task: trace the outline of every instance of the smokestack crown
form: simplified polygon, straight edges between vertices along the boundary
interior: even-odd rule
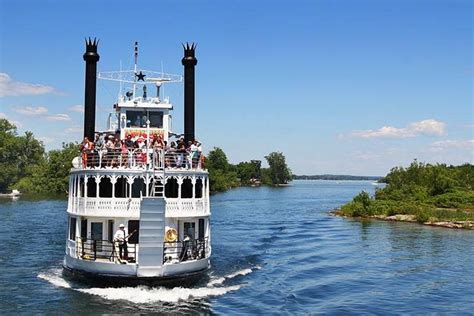
[[[83,57],[85,61],[89,61],[96,62],[100,59],[100,57],[97,52],[97,49],[99,41],[95,37],[94,39],[88,38],[89,39],[85,39],[86,47],[86,51]]]
[[[194,43],[188,44],[190,43],[186,43],[186,45],[182,44],[184,51],[184,56],[182,60],[182,64],[185,66],[194,66],[197,64],[197,60],[195,57],[195,50],[197,45]]]

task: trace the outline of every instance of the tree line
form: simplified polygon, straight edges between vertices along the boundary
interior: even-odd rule
[[[0,119],[0,193],[13,189],[17,189],[23,192],[46,194],[44,193],[61,194],[68,192],[69,172],[72,166],[72,160],[79,154],[79,143],[63,143],[61,149],[46,151],[42,142],[36,139],[32,133],[28,131],[23,135],[18,135],[16,126],[5,119]],[[206,167],[209,172],[211,192],[224,191],[230,188],[242,185],[257,185],[261,184],[276,185],[287,184],[292,178],[291,172],[286,163],[284,155],[278,152],[274,152],[265,157],[270,168],[261,168],[261,160],[253,160],[233,165],[229,163],[226,154],[219,148],[215,148],[209,152],[206,162]]]
[[[350,216],[365,216],[384,215],[388,216],[402,214],[414,215],[419,222],[433,221],[474,220],[474,165],[468,164],[457,166],[442,164],[428,164],[414,160],[408,168],[398,167],[393,168],[380,182],[388,184],[383,188],[377,189],[373,197],[363,191],[350,202],[341,207],[340,214]]]
[[[286,184],[292,180],[292,176],[291,171],[287,165],[285,156],[280,152],[273,152],[264,157],[270,168],[261,168],[261,160],[252,160],[238,163],[234,165],[229,163],[226,155],[221,148],[216,147],[208,153],[206,161],[206,167],[209,173],[210,185],[211,191],[217,192],[224,191],[233,187],[244,185],[259,185],[261,184],[277,186]]]

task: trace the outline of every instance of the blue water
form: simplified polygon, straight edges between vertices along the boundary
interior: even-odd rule
[[[261,314],[366,313],[383,314],[474,313],[474,232],[421,226],[416,224],[353,220],[330,216],[327,212],[344,203],[361,190],[374,191],[374,186],[369,182],[295,181],[292,186],[284,188],[240,188],[212,196],[212,268],[202,282],[192,288],[128,287],[111,289],[93,288],[71,282],[61,276],[60,264],[63,256],[66,228],[66,200],[0,200],[0,314],[30,313],[77,314],[130,313],[163,312],[213,314]]]

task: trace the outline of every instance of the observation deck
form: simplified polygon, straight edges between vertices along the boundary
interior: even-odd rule
[[[166,210],[164,215],[169,218],[210,216],[209,195],[209,179],[200,154],[170,150],[144,148],[124,151],[106,151],[95,150],[83,152],[81,156],[74,159],[74,167],[70,173],[68,214],[74,215],[100,217],[121,217],[133,219],[139,219],[141,204],[144,197],[162,197],[165,201]]]

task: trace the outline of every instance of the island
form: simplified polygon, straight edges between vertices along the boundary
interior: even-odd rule
[[[416,222],[421,224],[451,228],[474,229],[474,165],[468,163],[458,166],[425,163],[414,160],[408,168],[398,167],[393,168],[381,181],[386,183],[385,187],[376,189],[374,196],[370,196],[367,192],[362,191],[349,202],[330,213],[347,217],[368,218],[393,221]]]

